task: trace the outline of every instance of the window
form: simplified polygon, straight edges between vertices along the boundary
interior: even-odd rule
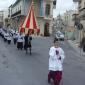
[[[17,9],[16,7],[16,11],[17,13]]]
[[[20,10],[18,6],[18,12]]]
[[[20,11],[21,9],[21,4],[20,6]]]
[[[47,16],[50,15],[50,4],[46,4],[46,8],[45,12]]]

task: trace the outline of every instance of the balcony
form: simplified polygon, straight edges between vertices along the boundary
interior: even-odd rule
[[[74,13],[72,16],[72,20],[75,21],[79,16],[79,14],[78,13]]]
[[[47,20],[52,20],[53,19],[53,15],[50,15],[46,16],[45,14],[44,19]]]
[[[85,20],[85,7],[80,10],[78,11],[80,12],[79,17],[84,20]]]
[[[78,9],[81,10],[81,5],[80,6],[79,4]]]
[[[11,15],[11,17],[15,17],[16,16],[21,15],[21,10]]]

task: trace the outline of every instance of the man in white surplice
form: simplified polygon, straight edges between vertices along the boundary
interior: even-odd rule
[[[48,77],[48,81],[50,84],[50,80],[53,79],[54,81],[54,85],[59,85],[60,81],[62,78],[62,72],[63,68],[62,64],[65,57],[63,49],[60,47],[59,46],[59,42],[55,40],[54,41],[54,45],[50,48],[49,55],[50,56],[49,59],[49,70]]]

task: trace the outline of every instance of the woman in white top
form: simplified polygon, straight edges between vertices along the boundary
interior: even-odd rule
[[[48,79],[48,83],[50,83],[50,80],[53,79],[54,81],[54,85],[59,85],[60,82],[62,78],[62,74],[63,66],[62,67],[63,60],[65,57],[63,49],[60,47],[59,46],[59,42],[55,40],[54,41],[54,45],[50,48],[49,55],[50,56],[49,59],[49,68]]]

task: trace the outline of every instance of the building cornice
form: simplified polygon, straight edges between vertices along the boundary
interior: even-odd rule
[[[85,7],[82,8],[78,10],[80,11],[80,12],[84,10],[85,10]]]
[[[21,1],[22,0],[17,0],[13,5],[12,3],[12,7],[17,6],[15,5]]]

